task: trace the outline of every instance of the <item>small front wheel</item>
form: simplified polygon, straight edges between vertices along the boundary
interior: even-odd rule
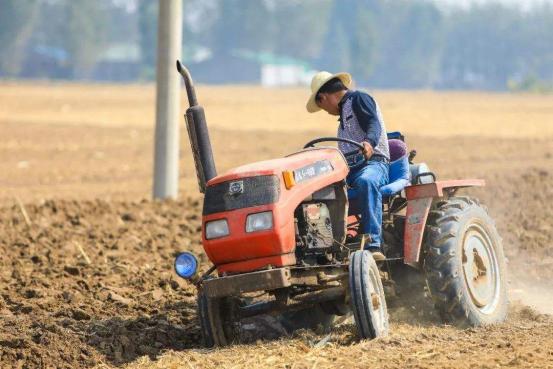
[[[354,251],[350,258],[349,273],[349,283],[351,298],[351,304],[358,333],[362,339],[374,339],[374,338],[387,335],[389,330],[389,325],[386,301],[378,267],[370,252],[365,250]]]
[[[204,346],[211,348],[215,346],[226,346],[232,343],[237,337],[233,316],[234,300],[230,298],[211,298],[206,295],[202,289],[198,293],[198,310],[197,312],[200,323],[201,332]]]

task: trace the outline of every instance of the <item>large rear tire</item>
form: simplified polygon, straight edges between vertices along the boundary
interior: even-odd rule
[[[493,221],[477,200],[465,197],[455,197],[438,203],[435,210],[430,212],[427,224],[427,233],[425,237],[425,245],[426,255],[424,261],[426,280],[436,308],[444,321],[450,323],[473,326],[486,325],[502,322],[506,319],[508,307],[505,260],[500,238]]]
[[[235,323],[232,317],[234,316],[233,312],[235,302],[230,298],[209,298],[201,289],[198,294],[198,315],[200,323],[203,344],[205,347],[226,346],[234,342],[237,336],[235,329]]]
[[[374,339],[374,338],[387,335],[389,330],[387,307],[379,270],[370,252],[361,250],[351,253],[349,269],[349,282],[351,298],[351,304],[358,333],[361,339]]]

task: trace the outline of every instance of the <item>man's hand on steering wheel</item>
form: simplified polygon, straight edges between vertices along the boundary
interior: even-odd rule
[[[347,152],[343,154],[347,162],[350,169],[357,169],[365,164],[366,160],[356,160],[357,157],[362,154],[365,159],[367,159],[371,157],[373,153],[373,148],[368,142],[364,142],[360,143],[359,142],[348,139],[336,137],[322,137],[310,141],[304,145],[304,148],[315,147],[315,144],[326,141],[333,142],[342,142],[347,143],[355,147],[354,151]]]
[[[373,147],[368,142],[364,141],[361,143],[363,146],[363,153],[366,160],[369,160],[372,155],[373,155],[374,151]]]

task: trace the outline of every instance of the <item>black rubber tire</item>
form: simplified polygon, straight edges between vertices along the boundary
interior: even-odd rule
[[[231,311],[232,307],[230,305],[232,301],[225,298],[210,298],[205,295],[201,289],[198,293],[197,304],[198,310],[197,312],[200,323],[202,338],[202,342],[204,346],[209,348],[217,346],[226,346],[233,343],[237,337],[233,331],[233,322],[230,317],[232,316]]]
[[[280,317],[280,321],[282,325],[289,334],[300,329],[308,329],[320,333],[328,333],[332,328],[335,316],[334,314],[326,313],[322,307],[318,304],[304,309],[282,313]]]
[[[389,330],[389,324],[386,301],[384,291],[380,277],[380,271],[370,252],[365,250],[359,250],[351,254],[349,268],[349,282],[351,298],[351,305],[358,333],[361,339],[372,339],[387,335]],[[373,298],[378,298],[378,306],[375,306]]]
[[[480,205],[476,199],[465,197],[454,197],[447,200],[438,202],[429,215],[426,228],[424,252],[424,268],[427,284],[435,306],[443,321],[461,326],[476,326],[493,324],[502,322],[506,319],[509,304],[508,299],[505,260],[501,240],[494,223],[484,207]],[[463,267],[465,238],[472,229],[478,229],[489,243],[496,262],[493,269],[497,268],[493,278],[494,284],[492,301],[479,307],[471,295],[466,274]]]
[[[213,335],[211,328],[211,324],[209,318],[207,298],[203,292],[199,289],[197,299],[197,315],[200,323],[200,327],[202,339],[202,345],[209,348],[214,347],[215,343]]]

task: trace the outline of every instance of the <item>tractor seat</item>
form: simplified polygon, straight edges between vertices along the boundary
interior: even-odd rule
[[[403,190],[406,186],[410,184],[410,174],[407,149],[406,143],[399,139],[388,139],[390,156],[389,173],[389,179],[388,184],[381,187],[380,191],[383,197],[387,197],[395,194]]]

